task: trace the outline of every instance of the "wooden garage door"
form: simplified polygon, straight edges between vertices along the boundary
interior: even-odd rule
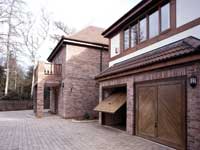
[[[156,101],[157,97],[156,90],[157,90],[155,86],[145,86],[147,87],[142,87],[138,88],[138,93],[139,98],[138,105],[138,134],[142,135],[143,136],[148,136],[155,137],[155,127],[154,127],[156,119]]]
[[[185,149],[185,92],[184,90],[185,84],[184,80],[175,79],[177,80],[171,80],[160,82],[147,83],[137,84],[136,87],[136,101],[137,99],[136,108],[137,111],[136,116],[136,135],[144,137],[179,149]]]

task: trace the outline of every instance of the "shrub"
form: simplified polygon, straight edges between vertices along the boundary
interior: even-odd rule
[[[17,93],[19,92],[13,91],[9,91],[9,92],[6,96],[2,96],[1,95],[0,100],[31,100],[30,94],[25,92],[21,94]]]
[[[8,95],[0,97],[0,100],[19,100],[20,97],[18,93],[14,91],[10,91],[8,94]]]

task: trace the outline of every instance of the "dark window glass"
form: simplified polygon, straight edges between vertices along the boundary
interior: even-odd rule
[[[170,8],[169,3],[165,5],[161,8],[161,31],[164,31],[170,28]]]
[[[140,37],[139,35],[140,39],[139,37],[140,41],[141,42],[142,42],[146,40],[147,38],[147,22],[145,17],[144,19],[140,21],[140,35],[139,33]]]
[[[159,33],[159,14],[157,10],[156,12],[155,12],[149,16],[149,37],[151,38],[157,36]]]
[[[137,25],[135,25],[131,27],[131,47],[134,47],[136,45],[137,41],[138,36],[137,38],[138,34]]]
[[[128,49],[129,47],[129,29],[128,29],[124,31],[124,49]]]

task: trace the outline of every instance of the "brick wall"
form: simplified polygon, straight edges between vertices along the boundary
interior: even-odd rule
[[[93,108],[97,105],[98,101],[98,85],[94,79],[95,76],[100,73],[100,50],[92,48],[89,48],[77,46],[67,45],[67,48],[66,53],[67,59],[65,65],[65,77],[63,81],[64,85],[63,91],[64,95],[64,96],[65,118],[80,117],[84,116],[85,113],[89,113],[91,117],[92,116],[97,116],[97,113],[93,111]],[[107,68],[108,62],[107,64],[108,58],[108,53],[107,51],[103,51],[103,69]]]
[[[97,105],[98,101],[98,91],[99,87],[97,83],[94,79],[95,76],[100,73],[100,56],[101,54],[99,49],[90,48],[78,46],[70,45],[66,45],[54,59],[53,62],[62,64],[62,84],[58,92],[58,114],[65,118],[76,118],[83,117],[85,113],[89,113],[89,115],[97,118],[98,114],[92,110]],[[109,59],[108,51],[102,51],[102,70],[104,70],[108,67],[108,63]]]
[[[102,51],[102,71],[103,71],[107,68],[108,68],[109,61],[110,57],[109,56],[109,52],[107,51]]]
[[[53,61],[53,63],[58,64],[62,64],[62,80],[66,79],[65,78],[65,72],[66,56],[66,46],[63,46],[61,49],[54,58]],[[59,112],[57,112],[59,115],[64,117],[65,113],[64,106],[64,99],[63,94],[64,96],[62,89],[62,87],[57,87],[58,89],[58,99],[57,97],[58,105],[58,109],[57,111]]]
[[[18,101],[16,100],[1,100],[0,103],[0,111],[11,111],[20,110],[24,110],[33,109],[33,101],[29,100]]]
[[[186,76],[187,78],[187,94],[186,92],[187,98],[187,120],[186,124],[187,128],[187,149],[190,150],[197,150],[200,146],[200,114],[200,63],[194,63],[189,65],[187,65],[171,68],[167,68],[162,70],[158,70],[129,76],[111,80],[104,81],[100,83],[100,90],[99,101],[103,100],[102,99],[102,88],[106,87],[107,86],[114,86],[122,84],[126,84],[127,86],[127,132],[130,134],[136,134],[134,133],[135,125],[135,116],[134,111],[135,113],[134,107],[135,103],[134,94],[134,83],[136,82],[153,80],[157,79],[161,79]],[[193,89],[189,84],[188,78],[192,75],[196,75],[198,78],[198,83],[197,87]],[[101,122],[101,112],[100,114],[100,124]]]

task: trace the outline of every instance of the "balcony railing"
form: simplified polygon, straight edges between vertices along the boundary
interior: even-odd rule
[[[60,64],[53,64],[49,63],[39,62],[35,68],[34,72],[35,76],[33,77],[35,77],[34,81],[35,85],[38,81],[45,80],[53,81],[55,80],[57,81],[61,79],[62,71],[62,65]]]
[[[57,64],[45,63],[44,66],[44,75],[61,75],[62,73],[62,65],[61,64]]]

